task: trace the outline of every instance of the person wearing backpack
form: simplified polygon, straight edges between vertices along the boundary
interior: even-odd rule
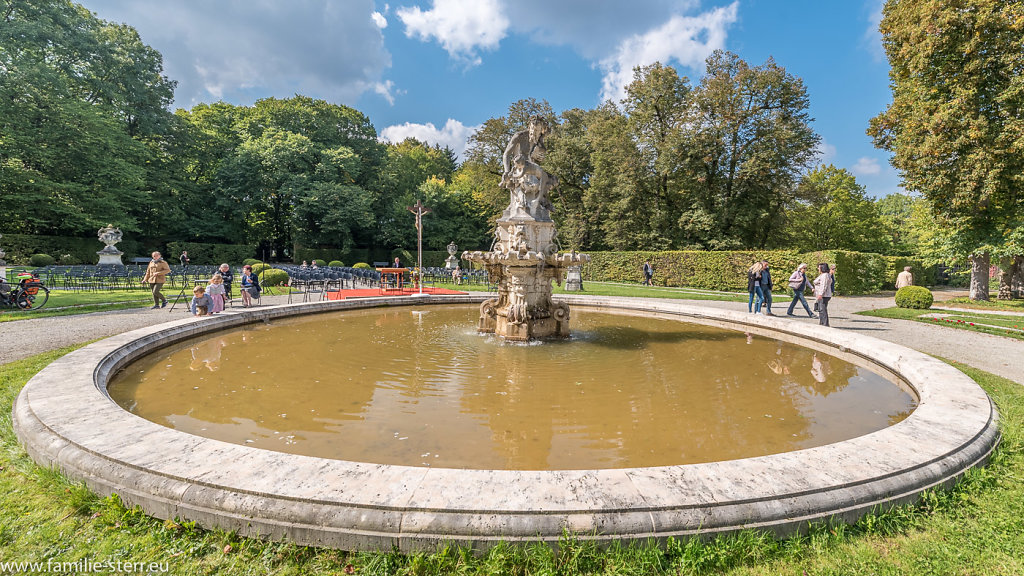
[[[795,316],[794,311],[795,306],[798,300],[800,302],[810,318],[816,318],[804,296],[804,292],[811,284],[806,275],[806,271],[809,266],[805,263],[801,263],[795,271],[791,274],[788,283],[793,292],[793,297],[788,307],[787,316]]]

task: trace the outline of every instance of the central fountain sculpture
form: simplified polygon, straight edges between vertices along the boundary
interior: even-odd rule
[[[553,303],[551,281],[561,283],[563,269],[589,262],[588,254],[560,253],[555,225],[551,218],[552,206],[547,194],[557,183],[557,178],[539,166],[546,153],[543,140],[549,129],[545,119],[535,116],[530,118],[529,128],[514,135],[503,153],[503,173],[500,186],[510,191],[510,203],[498,219],[494,242],[489,252],[463,252],[462,259],[482,265],[497,288],[498,296],[481,303],[478,330],[482,333],[494,333],[506,340],[513,341],[568,337],[570,313],[567,303]]]

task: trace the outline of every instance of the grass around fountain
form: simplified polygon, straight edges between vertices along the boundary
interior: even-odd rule
[[[0,322],[5,322],[25,319],[73,315],[102,311],[106,311],[151,306],[153,301],[151,294],[148,290],[130,290],[74,292],[59,290],[51,290],[49,298],[43,309],[36,311],[23,311],[12,309],[0,309]]]
[[[973,314],[966,312],[937,309],[926,310],[910,309],[895,307],[855,312],[860,315],[907,320],[957,329],[978,332],[1022,340],[1024,340],[1024,317],[1018,316],[991,314]]]
[[[163,568],[176,575],[319,574],[702,574],[1024,574],[1024,562],[1019,555],[1024,543],[1024,386],[957,364],[991,395],[1000,409],[1003,439],[988,468],[971,471],[952,491],[928,492],[919,503],[871,515],[852,526],[814,526],[807,535],[778,541],[766,534],[750,531],[705,542],[696,539],[672,540],[665,547],[612,545],[608,550],[566,535],[557,552],[544,545],[521,546],[501,545],[478,557],[463,549],[449,548],[430,554],[350,553],[242,538],[224,531],[200,529],[188,522],[161,521],[124,507],[116,497],[100,498],[55,472],[33,464],[12,433],[11,403],[30,376],[76,346],[0,366],[0,573],[28,572],[30,568],[16,563],[101,562],[143,563],[157,573]]]

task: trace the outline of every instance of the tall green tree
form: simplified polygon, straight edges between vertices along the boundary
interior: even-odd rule
[[[877,147],[893,152],[891,163],[898,169],[907,189],[920,193],[930,202],[936,226],[951,232],[945,244],[949,258],[968,258],[972,264],[971,299],[988,299],[988,276],[990,256],[1007,244],[1007,234],[1016,229],[1012,221],[1024,210],[1024,195],[1020,194],[1024,183],[1024,0],[888,0],[884,7],[880,29],[889,63],[893,101],[883,113],[872,119],[868,132]]]
[[[780,233],[785,211],[792,201],[795,185],[814,160],[819,138],[810,126],[809,101],[803,82],[770,59],[762,66],[751,66],[734,54],[718,50],[707,59],[706,73],[693,92],[692,102],[679,145],[683,159],[692,179],[689,207],[680,218],[680,225],[704,247],[715,249],[770,246]]]
[[[403,142],[387,145],[387,159],[381,170],[380,183],[381,191],[377,211],[380,215],[375,234],[376,243],[383,246],[408,248],[417,244],[415,228],[407,224],[410,214],[406,208],[415,203],[421,185],[431,179],[438,179],[444,183],[450,183],[457,166],[453,162],[454,154],[448,149],[435,146],[431,147],[410,137]]]
[[[890,243],[874,202],[866,196],[864,187],[858,184],[854,176],[846,170],[830,165],[821,165],[802,177],[796,193],[799,202],[787,213],[789,243],[805,251],[828,250],[839,249],[866,252],[888,253]]]
[[[169,152],[173,147],[173,117],[167,110],[175,84],[162,75],[162,60],[158,52],[142,43],[133,28],[101,21],[85,9],[66,0],[0,0],[0,190],[0,212],[5,214],[5,225],[12,231],[46,234],[92,234],[105,223],[115,223],[127,232],[150,232],[157,223],[152,217],[174,179],[167,176]]]

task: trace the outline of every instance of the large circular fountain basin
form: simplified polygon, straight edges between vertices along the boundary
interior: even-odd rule
[[[638,312],[748,332],[754,336],[793,341],[838,358],[869,359],[873,369],[907,383],[919,400],[918,408],[899,424],[840,442],[777,454],[715,462],[644,467],[549,470],[466,469],[378,464],[290,454],[200,437],[155,424],[121,409],[106,393],[111,377],[134,360],[152,352],[215,331],[315,312],[414,304],[418,307],[482,301],[482,296],[374,299],[270,307],[212,318],[181,320],[105,339],[61,358],[34,377],[21,392],[14,407],[14,428],[34,461],[57,467],[102,494],[112,493],[158,517],[179,517],[248,534],[349,549],[400,547],[405,550],[431,548],[443,541],[485,545],[501,540],[557,540],[566,529],[594,539],[644,539],[701,533],[708,534],[753,527],[787,534],[821,519],[853,520],[874,507],[914,500],[924,489],[952,482],[972,466],[982,464],[998,442],[997,415],[990,400],[972,380],[946,364],[901,346],[840,330],[676,303],[593,297],[566,298],[571,304]]]

